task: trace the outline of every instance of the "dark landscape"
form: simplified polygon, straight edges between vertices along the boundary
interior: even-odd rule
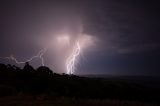
[[[111,77],[103,76],[103,78],[99,78],[94,76],[90,76],[80,77],[75,75],[57,74],[52,71],[48,67],[42,66],[36,69],[35,69],[27,62],[23,69],[15,66],[9,65],[0,64],[0,106],[10,106],[14,105],[19,106],[38,106],[36,105],[45,106],[49,106],[53,105],[62,106],[64,105],[73,106],[71,105],[86,106],[90,105],[95,106],[118,106],[136,106],[134,105],[141,106],[147,106],[158,105],[159,103],[160,88],[159,83],[159,77],[155,78],[145,76],[147,79],[139,77],[138,79],[133,76],[128,78],[124,76],[120,77]],[[156,79],[157,83],[155,85],[154,83]]]

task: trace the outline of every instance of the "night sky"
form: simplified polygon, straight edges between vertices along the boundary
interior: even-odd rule
[[[93,39],[82,43],[85,48],[81,53],[76,64],[76,70],[74,74],[97,74],[120,75],[160,75],[160,14],[159,9],[160,11],[159,2],[152,0],[83,0],[67,0],[63,1],[61,0],[57,1],[47,0],[31,0],[33,1],[25,0],[19,0],[7,1],[3,0],[0,4],[0,57],[4,57],[8,56],[13,55],[20,61],[24,61],[36,54],[50,42],[52,42],[54,48],[50,47],[44,55],[45,65],[51,68],[55,72],[61,73],[65,73],[65,60],[67,55],[73,50],[71,49],[74,45],[74,40],[83,38],[82,35],[86,36],[85,39],[88,37]],[[62,37],[66,34],[72,38],[70,41],[72,45],[66,47],[62,47],[63,40],[61,42],[61,46],[55,42],[56,37]],[[41,65],[39,59],[34,59],[31,63],[35,68],[40,65]],[[9,61],[1,58],[0,62],[5,63],[16,64],[12,61]],[[90,41],[91,45],[87,42]]]

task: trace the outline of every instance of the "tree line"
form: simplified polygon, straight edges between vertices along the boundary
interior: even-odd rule
[[[159,89],[157,90],[145,87],[132,83],[128,83],[121,81],[117,81],[109,79],[95,78],[80,77],[75,75],[59,74],[55,73],[49,68],[45,66],[41,66],[36,69],[35,69],[28,63],[26,63],[24,67],[20,68],[14,65],[10,65],[0,64],[0,96],[17,95],[22,93],[23,94],[29,94],[34,95],[45,94],[52,97],[63,96],[74,98],[81,98],[85,99],[85,98],[106,99],[121,99],[134,100],[153,101],[158,101],[159,92],[160,90]]]

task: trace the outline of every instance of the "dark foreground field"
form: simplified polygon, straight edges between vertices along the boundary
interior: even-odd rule
[[[22,96],[23,95],[19,96],[8,96],[1,98],[0,99],[0,106],[159,106],[158,104],[148,103],[141,102],[137,101],[128,101],[116,100],[102,99],[104,100],[92,99],[81,99],[69,98],[63,97],[53,98],[55,97],[48,99],[50,98],[48,98],[44,95],[40,95],[36,97],[31,96],[31,95],[26,96],[28,95]]]
[[[73,75],[68,75],[64,74],[60,75],[55,73],[47,67],[42,66],[35,70],[34,68],[27,63],[23,69],[19,68],[15,66],[0,64],[0,106],[65,106],[105,106],[155,106],[160,104],[159,98],[160,96],[160,91],[159,78],[147,77],[109,77],[101,78],[81,77]]]

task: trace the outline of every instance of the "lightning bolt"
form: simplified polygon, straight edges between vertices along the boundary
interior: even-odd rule
[[[43,67],[44,65],[44,60],[43,56],[46,52],[47,51],[47,47],[43,49],[38,52],[37,55],[33,56],[29,59],[25,61],[18,61],[17,58],[16,58],[12,55],[8,57],[0,57],[0,59],[6,59],[14,61],[16,64],[26,64],[24,63],[29,62],[37,58],[40,58],[41,59],[41,63]]]
[[[75,44],[74,49],[73,47],[73,52],[71,54],[67,59],[65,64],[66,68],[66,73],[69,74],[73,74],[75,72],[76,68],[76,64],[79,56],[81,52],[81,48],[82,49],[79,41],[78,40]],[[28,59],[24,61],[20,61],[13,55],[11,55],[7,57],[0,57],[0,59],[5,59],[13,61],[17,64],[25,64],[26,62],[30,62],[34,60],[35,59],[39,58],[41,61],[42,66],[46,65],[45,64],[44,59],[44,55],[46,52],[50,47],[50,45],[48,45],[48,46],[42,49],[35,55]]]
[[[79,42],[76,42],[76,45],[72,53],[67,59],[66,64],[67,70],[67,74],[73,74],[75,70],[75,63],[77,60],[78,55],[79,56],[81,49]]]

